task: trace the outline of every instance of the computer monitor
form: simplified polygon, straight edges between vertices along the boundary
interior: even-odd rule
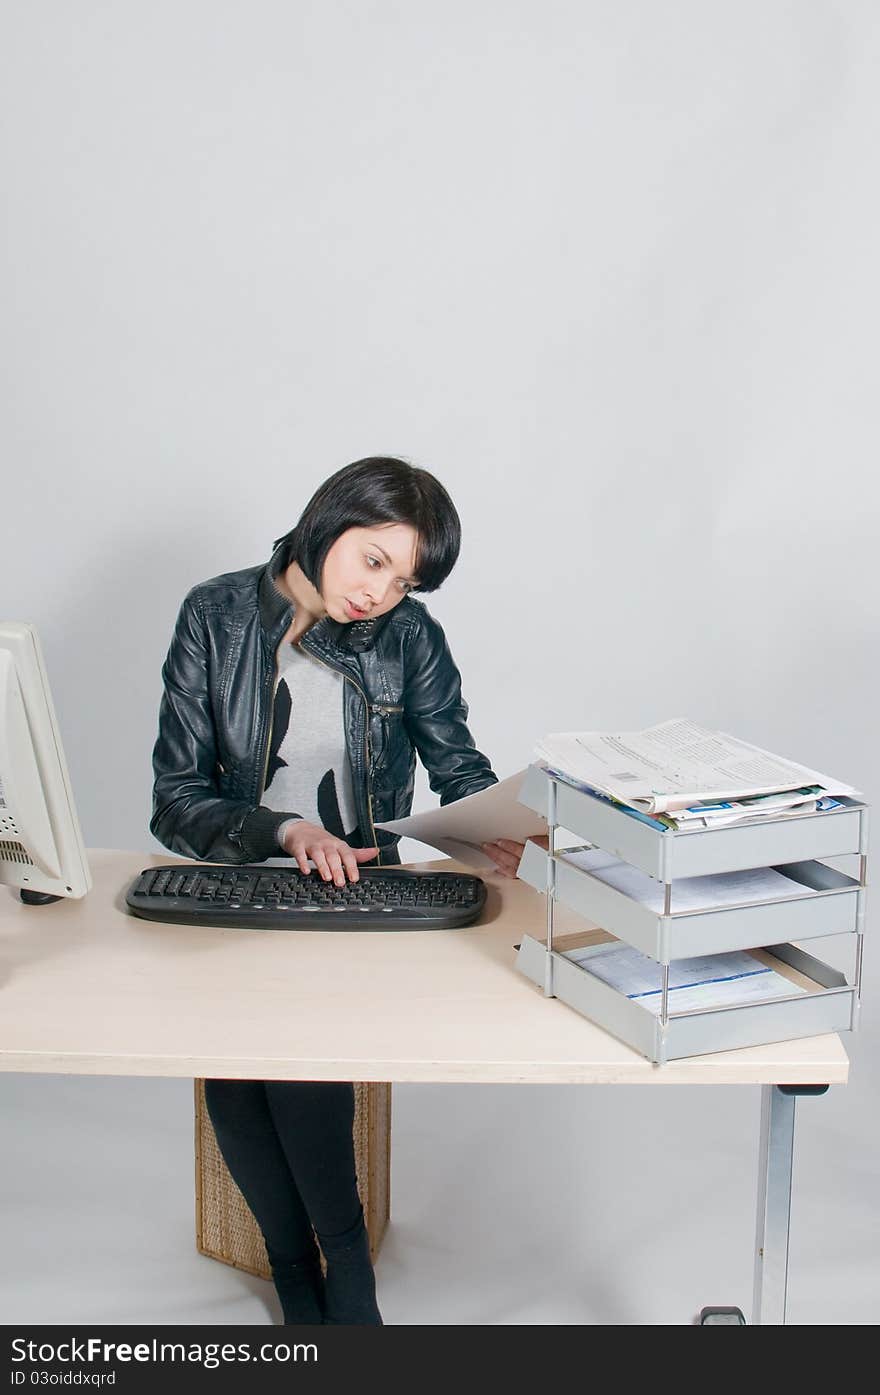
[[[19,888],[22,901],[36,905],[66,897],[82,898],[92,884],[39,641],[34,627],[26,623],[0,622],[0,883]]]

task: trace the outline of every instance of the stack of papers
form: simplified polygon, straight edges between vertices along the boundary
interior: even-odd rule
[[[799,814],[844,807],[841,801],[823,793],[823,786],[814,785],[790,792],[752,796],[736,801],[700,802],[685,809],[657,816],[665,823],[675,828],[712,828],[764,819],[778,815]]]
[[[853,787],[721,732],[707,730],[686,719],[672,719],[639,732],[617,733],[586,732],[549,734],[536,745],[535,754],[563,778],[670,826],[683,828],[712,827],[790,813],[837,807],[840,797],[860,799]]]

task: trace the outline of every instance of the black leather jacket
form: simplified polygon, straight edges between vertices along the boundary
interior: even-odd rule
[[[275,838],[277,827],[291,815],[261,806],[270,743],[277,647],[290,625],[294,608],[274,583],[284,561],[280,546],[266,565],[221,575],[194,587],[183,602],[162,674],[164,687],[153,759],[154,783],[151,831],[170,850],[186,857],[226,863],[255,862],[283,854]],[[428,771],[430,786],[444,805],[497,782],[487,758],[476,749],[467,725],[468,708],[461,696],[461,680],[441,628],[419,601],[409,596],[378,621],[341,625],[327,617],[314,624],[299,641],[303,650],[345,676],[344,728],[358,816],[358,846],[379,846],[379,862],[399,862],[396,836],[375,828],[375,822],[406,816],[412,809],[416,751]]]

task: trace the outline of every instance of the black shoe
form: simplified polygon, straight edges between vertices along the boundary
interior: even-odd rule
[[[323,1322],[324,1306],[324,1283],[317,1246],[312,1241],[312,1248],[301,1260],[293,1261],[275,1259],[269,1254],[273,1282],[280,1301],[285,1325],[319,1325]]]
[[[361,1215],[352,1229],[335,1236],[317,1236],[326,1261],[324,1325],[384,1325],[376,1301],[375,1278],[369,1247],[369,1238]]]

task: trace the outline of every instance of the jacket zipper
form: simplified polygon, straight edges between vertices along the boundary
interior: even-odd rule
[[[277,676],[277,662],[274,667],[274,672],[271,686],[269,690],[269,717],[265,750],[261,783],[257,801],[259,805],[265,791],[265,787],[274,722],[274,699]]]

